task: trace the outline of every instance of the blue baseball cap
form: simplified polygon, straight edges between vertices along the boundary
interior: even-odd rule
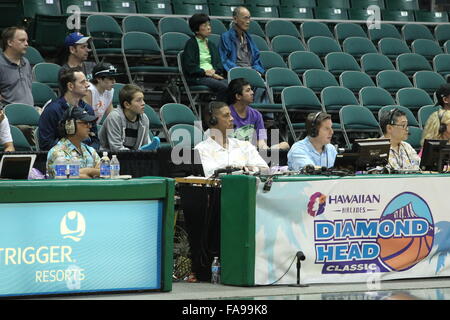
[[[74,33],[70,33],[65,39],[65,44],[67,47],[72,46],[79,44],[83,44],[87,42],[90,38],[89,36],[85,36],[82,34],[78,32],[72,32]]]

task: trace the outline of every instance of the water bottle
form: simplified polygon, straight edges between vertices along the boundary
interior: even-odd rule
[[[109,157],[107,152],[103,152],[103,155],[101,159],[100,170],[100,177],[106,179],[112,178],[111,177],[111,166]]]
[[[70,159],[69,170],[69,175],[70,179],[79,179],[80,177],[80,172],[79,174],[80,168],[80,161],[76,152],[74,150]]]
[[[116,155],[113,155],[110,163],[111,167],[110,174],[111,175],[111,179],[116,179],[120,174],[120,165],[119,160],[118,160]]]
[[[67,170],[67,163],[63,153],[61,152],[60,151],[57,155],[57,157],[54,163],[55,179],[67,179],[66,168]]]
[[[219,284],[220,282],[220,265],[219,258],[215,256],[211,266],[211,283],[214,284]]]

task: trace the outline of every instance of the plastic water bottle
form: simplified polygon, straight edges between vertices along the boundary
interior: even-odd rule
[[[69,175],[70,179],[79,179],[80,177],[80,160],[78,157],[77,153],[74,151],[73,150],[72,155],[70,160],[69,169]]]
[[[63,153],[61,152],[59,152],[56,159],[54,163],[55,179],[67,179],[66,168],[67,170],[67,163]]]
[[[214,259],[211,266],[211,283],[214,284],[219,284],[220,282],[220,268],[221,270],[219,259],[218,257],[214,257]]]
[[[112,178],[111,177],[111,165],[109,157],[107,152],[103,152],[103,155],[101,159],[100,170],[100,177],[106,179]]]
[[[120,174],[120,165],[119,160],[118,160],[116,155],[113,155],[110,163],[111,169],[110,173],[111,175],[111,179],[116,179]]]

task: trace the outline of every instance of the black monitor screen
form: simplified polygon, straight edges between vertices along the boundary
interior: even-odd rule
[[[390,139],[356,139],[353,144],[351,153],[346,153],[337,156],[335,163],[335,167],[339,168],[352,169],[355,171],[364,171],[379,166],[385,166],[388,164],[390,145]]]
[[[422,155],[421,159],[420,166],[422,170],[431,171],[442,171],[444,165],[448,164],[450,157],[450,144],[448,144],[447,140],[436,140],[426,139],[424,141]]]

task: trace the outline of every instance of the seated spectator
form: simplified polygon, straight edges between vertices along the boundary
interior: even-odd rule
[[[92,79],[92,73],[95,63],[87,60],[90,52],[89,43],[90,37],[87,37],[82,34],[78,32],[74,32],[66,36],[64,44],[63,51],[60,55],[61,59],[64,59],[60,63],[62,66],[59,76],[66,70],[77,67],[81,69],[89,81]]]
[[[249,82],[243,78],[239,78],[231,81],[228,86],[227,96],[227,100],[234,122],[235,128],[234,137],[241,140],[250,141],[260,149],[268,149],[267,140],[267,132],[265,128],[262,114],[257,110],[249,106],[253,101],[254,97],[254,93]],[[286,141],[270,146],[270,149],[289,149],[289,145]]]
[[[100,140],[102,150],[107,150],[113,152],[123,150],[153,150],[159,148],[159,138],[155,136],[149,144],[149,120],[144,111],[145,105],[144,94],[141,88],[135,85],[128,84],[123,87],[119,93],[120,108],[114,108],[104,122],[100,132]]]
[[[389,156],[389,167],[396,170],[419,170],[420,158],[412,146],[406,141],[408,137],[408,121],[404,112],[396,108],[393,108],[381,114],[380,119],[380,125],[383,132],[383,138],[389,138],[391,144]]]
[[[76,156],[80,161],[80,178],[92,178],[100,176],[100,158],[95,149],[81,142],[89,137],[91,125],[95,124],[96,117],[90,114],[81,108],[72,106],[66,109],[58,126],[61,138],[55,146],[51,148],[47,155],[47,173],[51,179],[55,177],[54,163],[61,153],[67,161]]]
[[[15,151],[15,150],[8,120],[3,111],[4,110],[0,110],[0,143],[3,147],[3,152],[11,152]]]
[[[58,130],[58,125],[65,111],[71,106],[78,107],[90,114],[96,116],[91,106],[82,100],[87,94],[89,84],[83,72],[78,68],[72,68],[63,72],[59,80],[61,95],[58,99],[54,100],[45,107],[39,119],[39,127],[38,132],[39,146],[41,150],[49,150],[57,143],[60,138]],[[97,136],[97,127],[95,123],[91,129],[90,136],[83,142],[97,150],[98,150],[100,146],[98,137]]]
[[[450,111],[446,110],[440,110],[430,115],[423,130],[421,143],[423,146],[423,142],[425,139],[438,140],[445,140],[450,141]],[[422,150],[419,154],[421,155]]]
[[[228,167],[242,168],[242,170],[250,172],[259,172],[268,173],[269,169],[267,164],[252,144],[247,141],[242,141],[228,136],[233,130],[233,118],[230,110],[227,104],[223,102],[210,102],[208,113],[205,118],[210,129],[207,132],[208,138],[196,145],[195,149],[199,151],[200,156],[205,176],[209,177],[213,175],[215,170]]]
[[[207,37],[211,34],[210,18],[205,13],[199,13],[192,16],[189,20],[189,25],[194,34],[186,43],[184,49],[182,63],[183,72],[189,85],[205,85],[215,92],[218,100],[224,101],[228,81],[224,79],[225,73],[218,50],[214,43],[210,42]]]
[[[300,141],[294,143],[288,154],[288,164],[289,170],[297,171],[308,165],[330,168],[334,166],[337,153],[336,148],[330,143],[334,132],[332,128],[332,124],[331,115],[323,112],[309,113],[305,121],[307,137]]]
[[[117,69],[109,63],[102,63],[95,66],[93,70],[93,78],[90,82],[87,94],[83,99],[83,100],[92,107],[97,118],[97,124],[100,124],[101,120],[111,112],[113,108],[112,102],[114,93],[115,76],[117,75]]]
[[[3,51],[0,55],[0,105],[5,105],[13,103],[21,103],[33,106],[34,102],[32,94],[32,70],[29,61],[25,56],[28,46],[28,36],[26,30],[20,27],[8,27],[2,33],[2,45]]]

